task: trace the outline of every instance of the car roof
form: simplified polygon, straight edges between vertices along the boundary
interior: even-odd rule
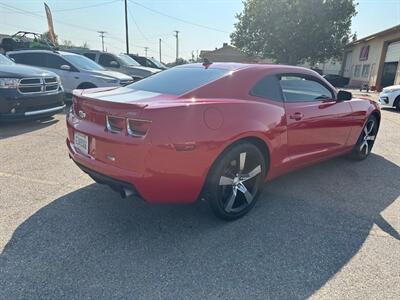
[[[242,69],[259,69],[268,70],[285,69],[285,72],[291,71],[296,72],[313,72],[312,70],[302,67],[288,65],[274,64],[259,64],[253,63],[255,64],[237,63],[227,63],[215,62],[217,63],[212,63],[208,65],[204,65],[203,63],[188,64],[176,66],[178,68],[196,68],[223,69],[231,71],[234,71]]]
[[[72,52],[60,51],[55,50],[37,49],[30,49],[26,50],[22,50],[8,51],[7,54],[11,54],[26,53],[44,53],[53,54],[66,55],[64,54],[71,55],[81,55]]]

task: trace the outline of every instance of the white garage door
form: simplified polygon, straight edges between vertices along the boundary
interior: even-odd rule
[[[389,44],[386,55],[385,60],[385,62],[396,62],[400,61],[400,41],[398,42],[397,42]]]

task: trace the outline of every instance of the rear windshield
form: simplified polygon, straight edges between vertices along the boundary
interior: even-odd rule
[[[177,68],[174,68],[160,72],[156,74],[141,80],[128,86],[129,88],[164,94],[179,95],[183,94],[208,83],[220,78],[229,73],[229,70],[220,69],[190,68],[181,67]]]

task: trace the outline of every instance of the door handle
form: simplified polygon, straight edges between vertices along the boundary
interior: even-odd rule
[[[291,115],[290,114],[290,119],[293,119],[297,121],[302,119],[304,116],[305,115],[299,112],[297,112],[295,113]]]

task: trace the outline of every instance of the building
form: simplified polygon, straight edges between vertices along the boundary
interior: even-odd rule
[[[383,87],[395,84],[400,84],[400,25],[396,26],[366,37],[351,43],[346,46],[341,70],[341,74],[345,77],[349,77],[350,81],[349,85],[352,87],[359,87],[364,84],[368,84],[373,89],[381,90]]]
[[[342,64],[340,63],[342,62],[332,58],[322,63],[317,63],[313,65],[312,65],[308,62],[302,63],[304,64],[299,64],[299,66],[307,68],[320,70],[320,72],[324,75],[329,74],[333,74],[337,75],[340,74]]]
[[[224,42],[222,48],[217,48],[214,50],[201,50],[200,55],[200,59],[207,59],[212,62],[227,62],[248,63],[253,63],[257,62],[257,59],[253,57],[250,57],[246,55],[238,49]]]

